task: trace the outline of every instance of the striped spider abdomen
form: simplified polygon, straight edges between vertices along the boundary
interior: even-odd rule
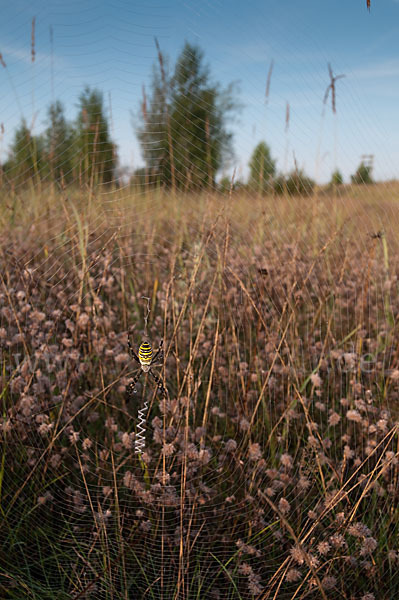
[[[138,355],[140,363],[144,372],[148,372],[150,368],[153,358],[153,352],[151,344],[147,341],[143,341],[140,346],[138,351]]]

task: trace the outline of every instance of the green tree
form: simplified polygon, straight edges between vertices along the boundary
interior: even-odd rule
[[[276,180],[274,186],[275,192],[278,194],[282,194],[286,193],[290,195],[310,196],[313,192],[315,182],[304,173],[302,169],[291,171],[291,173],[286,177],[281,174]]]
[[[227,130],[226,123],[228,115],[238,107],[233,98],[233,85],[223,91],[218,84],[211,83],[209,66],[204,65],[203,51],[199,47],[186,42],[177,60],[173,75],[169,74],[167,61],[159,50],[158,63],[154,68],[152,80],[152,91],[148,106],[145,97],[141,107],[142,122],[137,131],[147,169],[152,175],[152,181],[160,181],[163,185],[182,188],[199,188],[215,185],[215,175],[232,153],[232,134]]]
[[[369,184],[373,183],[373,180],[371,174],[372,169],[371,165],[367,165],[362,161],[354,175],[351,176],[351,180],[353,184]]]
[[[252,154],[249,164],[250,173],[249,176],[249,181],[250,187],[260,193],[264,193],[271,190],[271,180],[275,174],[275,161],[271,158],[270,147],[263,141],[257,145]]]
[[[141,181],[153,184],[170,184],[172,179],[171,166],[172,161],[170,156],[173,151],[172,144],[169,143],[170,135],[170,128],[169,109],[171,101],[171,78],[169,74],[168,62],[165,56],[159,50],[158,63],[153,64],[151,86],[152,92],[148,107],[144,85],[143,89],[143,98],[140,109],[140,116],[143,123],[136,129],[146,167],[138,170]]]
[[[140,167],[134,171],[130,179],[130,185],[137,189],[144,191],[149,188],[153,188],[160,185],[159,177],[154,176],[153,174],[148,171],[146,167]]]
[[[51,176],[55,181],[61,181],[61,178],[66,184],[73,180],[72,165],[74,134],[72,127],[66,120],[62,103],[57,101],[50,105],[48,112],[48,117],[49,125],[45,132],[44,143]]]
[[[109,183],[114,180],[116,164],[116,147],[110,137],[108,121],[104,110],[102,93],[98,90],[86,87],[79,98],[79,110],[76,125],[76,139],[75,168],[79,174],[80,180],[87,183]]]
[[[224,194],[228,194],[231,192],[243,191],[245,188],[245,184],[240,180],[233,180],[232,177],[225,176],[219,181],[218,188],[219,191]]]
[[[331,186],[335,186],[342,185],[343,183],[343,177],[341,172],[337,169],[332,173],[330,184]]]
[[[15,186],[23,185],[30,181],[38,180],[44,176],[46,167],[43,138],[39,136],[32,135],[30,130],[27,125],[25,119],[23,118],[19,127],[16,129],[7,162],[4,166],[4,170],[7,180]]]

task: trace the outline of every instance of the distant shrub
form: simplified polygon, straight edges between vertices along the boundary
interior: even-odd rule
[[[262,141],[257,145],[252,154],[249,164],[250,173],[248,183],[251,189],[258,191],[258,193],[269,193],[272,189],[272,179],[275,173],[275,165],[276,161],[272,159],[270,149],[266,143]]]
[[[151,170],[148,170],[145,166],[140,168],[136,169],[130,179],[130,185],[139,189],[143,191],[148,188],[155,188],[161,186],[161,181],[159,175]]]
[[[295,170],[287,176],[281,175],[274,181],[274,189],[277,194],[281,194],[286,193],[290,195],[310,196],[312,194],[315,183],[311,178],[304,174],[303,170]]]
[[[342,185],[343,183],[343,177],[341,172],[337,169],[332,173],[330,184],[332,186]]]
[[[244,189],[245,187],[244,183],[240,180],[234,181],[232,185],[232,178],[227,176],[224,176],[220,181],[218,185],[218,190],[223,193],[225,194],[230,192],[230,190],[235,191],[240,191]]]
[[[351,182],[354,184],[370,184],[374,183],[371,175],[372,167],[371,165],[367,165],[363,162],[361,162],[355,174],[351,176]]]

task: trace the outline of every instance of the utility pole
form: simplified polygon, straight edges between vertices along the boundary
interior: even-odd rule
[[[365,166],[370,168],[370,170],[371,172],[373,168],[374,156],[373,154],[365,154],[361,156],[361,159],[363,163]]]

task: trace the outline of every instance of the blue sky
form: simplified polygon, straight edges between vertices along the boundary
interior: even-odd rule
[[[240,91],[237,98],[244,107],[230,127],[234,134],[235,164],[237,176],[245,178],[250,154],[258,141],[266,140],[281,172],[294,168],[294,155],[298,165],[319,181],[327,181],[337,165],[347,181],[358,165],[362,154],[373,154],[375,158],[375,177],[384,180],[398,177],[399,157],[399,0],[371,0],[371,13],[366,10],[366,0],[200,0],[117,0],[109,1],[14,0],[2,5],[0,23],[0,50],[8,69],[0,68],[0,121],[6,130],[0,144],[0,160],[4,160],[15,127],[23,114],[36,133],[42,131],[48,104],[54,99],[62,100],[70,118],[75,118],[77,99],[85,84],[102,89],[107,107],[112,106],[112,135],[118,146],[121,164],[133,168],[143,164],[130,113],[137,113],[143,83],[148,86],[152,65],[156,57],[154,35],[173,64],[185,40],[198,43],[204,51],[214,79],[225,85],[236,80]],[[330,103],[323,109],[323,97],[329,82],[327,66],[329,61],[335,74],[346,74],[337,84],[337,114],[333,116]],[[36,16],[36,61],[32,66],[30,52],[31,20]],[[274,63],[269,99],[265,104],[266,78],[272,59]],[[290,103],[290,127],[285,131],[286,102]],[[49,29],[53,28],[54,50],[52,61]]]

